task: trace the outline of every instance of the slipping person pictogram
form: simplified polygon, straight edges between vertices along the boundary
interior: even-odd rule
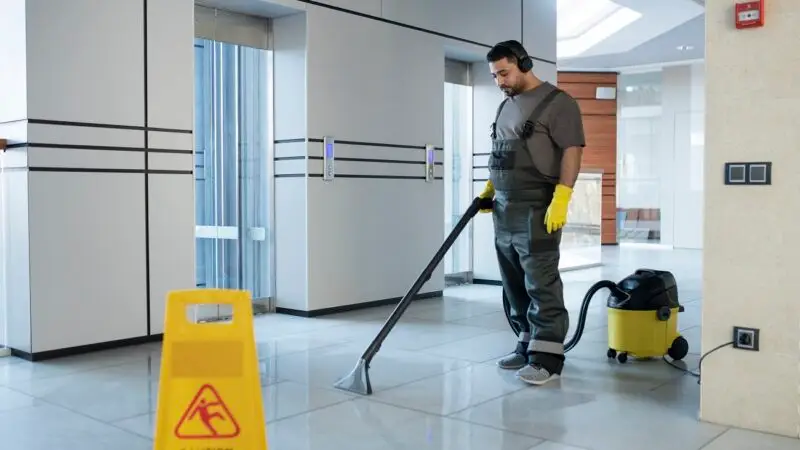
[[[213,386],[206,384],[200,388],[179,421],[175,429],[175,436],[181,439],[226,439],[235,437],[240,434],[240,427],[228,407]]]
[[[217,437],[219,434],[212,424],[213,419],[227,420],[220,412],[208,412],[212,408],[221,405],[221,402],[207,402],[206,399],[201,399],[192,412],[189,417],[189,420],[193,420],[198,414],[204,426],[208,429],[211,434],[211,437]]]

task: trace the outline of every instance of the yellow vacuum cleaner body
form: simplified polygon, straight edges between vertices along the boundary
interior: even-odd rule
[[[608,358],[616,358],[621,363],[626,362],[629,355],[638,358],[649,358],[667,355],[674,360],[682,360],[688,353],[688,343],[678,330],[678,314],[685,309],[679,302],[677,284],[671,272],[645,269],[640,269],[616,284],[619,289],[612,289],[607,301],[608,327]]]

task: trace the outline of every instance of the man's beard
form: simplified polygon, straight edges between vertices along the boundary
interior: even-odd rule
[[[514,87],[510,86],[505,86],[507,87],[501,87],[501,91],[507,96],[511,97],[516,95],[518,94],[518,90]]]

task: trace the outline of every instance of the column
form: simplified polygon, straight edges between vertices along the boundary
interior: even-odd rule
[[[193,110],[193,2],[186,0],[73,0],[65,3],[46,0],[8,0],[0,12],[8,36],[0,42],[1,49],[13,57],[14,72],[0,74],[0,137],[9,139],[9,149],[4,153],[5,225],[6,296],[8,303],[8,344],[19,356],[38,359],[157,339],[163,330],[165,294],[170,290],[194,287]]]
[[[763,28],[736,30],[732,2],[706,2],[706,118],[705,173],[704,282],[702,352],[732,341],[733,326],[759,328],[761,332],[758,352],[724,348],[705,358],[702,365],[701,419],[726,425],[797,437],[800,424],[798,408],[800,387],[800,304],[795,283],[800,234],[797,227],[800,215],[796,197],[800,187],[797,169],[800,159],[796,144],[800,139],[797,117],[800,112],[800,86],[795,81],[799,61],[797,52],[800,3],[795,0],[772,0],[767,3],[766,24]],[[725,162],[772,162],[772,185],[729,186],[722,183]]]

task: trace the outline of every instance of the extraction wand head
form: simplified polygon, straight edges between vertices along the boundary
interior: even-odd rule
[[[366,360],[362,358],[357,363],[353,370],[349,374],[342,378],[334,384],[334,387],[338,389],[362,395],[372,395],[372,390],[368,370],[368,364]]]

